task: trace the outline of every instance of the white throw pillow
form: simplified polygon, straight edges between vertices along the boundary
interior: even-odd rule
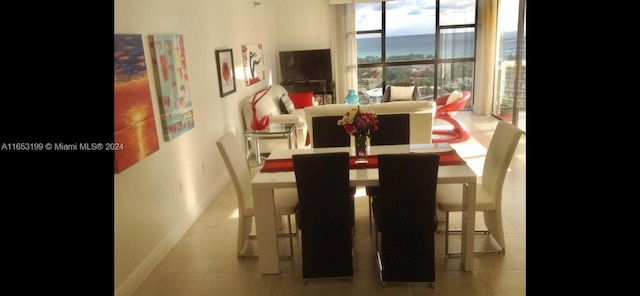
[[[415,86],[392,86],[394,85],[390,86],[390,101],[409,101],[413,100],[413,95]]]
[[[287,94],[283,94],[281,98],[280,99],[281,103],[283,106],[285,110],[284,110],[283,114],[291,114],[294,112],[295,108],[295,107],[289,96]]]
[[[463,94],[461,92],[457,91],[453,91],[449,96],[447,100],[446,105],[447,105],[456,101],[462,98],[463,96]]]
[[[461,92],[457,91],[453,91],[449,96],[447,100],[446,105],[450,104],[459,100],[463,97],[463,94]],[[458,111],[451,111],[453,112],[448,112],[446,113],[450,116],[454,116],[457,112]]]

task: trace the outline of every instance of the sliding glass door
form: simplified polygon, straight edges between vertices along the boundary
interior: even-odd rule
[[[501,119],[510,122],[526,132],[526,0],[499,0],[498,20],[497,59],[495,71],[492,114]]]

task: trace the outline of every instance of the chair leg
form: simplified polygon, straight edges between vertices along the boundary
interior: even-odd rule
[[[461,252],[453,253],[448,252],[449,234],[451,232],[461,233],[461,230],[458,229],[454,230],[450,230],[449,227],[449,212],[446,212],[445,233],[445,255],[450,256],[448,257],[454,256],[461,255]],[[505,254],[505,248],[501,248],[500,250],[494,251],[475,251],[474,249],[474,254],[478,255],[483,254]],[[474,233],[479,233],[490,234],[490,230],[474,230]]]
[[[373,225],[373,217],[372,204],[372,200],[371,196],[368,196],[369,202],[368,200],[369,214],[369,227],[371,233],[374,230]]]
[[[294,254],[293,247],[293,242],[292,244],[293,237],[291,221],[291,215],[287,215],[289,231],[289,235],[290,253],[290,257],[293,261]]]
[[[380,251],[378,249],[378,234],[377,230],[373,230],[374,232],[374,236],[375,234],[374,239],[375,250],[376,252]]]
[[[253,217],[242,216],[238,218],[237,248],[237,258],[249,257],[253,257],[253,255],[243,255],[241,254],[247,241],[251,238],[251,234]]]
[[[449,212],[446,212],[445,230],[445,255],[449,255],[448,249],[449,235]]]

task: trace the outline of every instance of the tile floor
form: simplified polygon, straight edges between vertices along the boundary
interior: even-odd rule
[[[434,289],[423,283],[388,283],[384,289],[380,283],[374,257],[373,237],[368,230],[368,207],[364,189],[359,189],[356,195],[356,230],[354,244],[354,283],[342,279],[312,280],[303,286],[301,271],[302,265],[300,239],[294,238],[295,260],[280,260],[281,275],[263,275],[259,273],[258,261],[254,259],[238,259],[235,254],[237,223],[236,197],[233,187],[230,182],[137,290],[134,295],[365,295],[369,296],[380,295],[526,295],[526,135],[523,135],[512,161],[504,186],[503,197],[503,219],[507,247],[504,255],[475,255],[473,272],[466,272],[461,269],[459,257],[448,257],[444,255],[444,234],[436,234],[436,283]],[[460,154],[480,174],[482,167],[483,157],[497,122],[493,117],[477,115],[470,112],[460,112],[455,116],[461,120],[472,134],[472,138],[466,142],[453,144]],[[497,243],[484,235],[476,235],[476,249],[497,248]],[[457,251],[460,247],[460,235],[451,235],[450,250]],[[284,237],[279,239],[281,252],[288,252],[288,239]],[[477,213],[477,228],[484,227],[482,214]],[[461,216],[452,214],[453,227],[459,220]],[[247,248],[256,248],[254,240]],[[444,223],[440,222],[439,228],[444,230]]]

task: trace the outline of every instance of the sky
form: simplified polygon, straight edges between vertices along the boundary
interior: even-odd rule
[[[436,0],[398,0],[387,2],[387,36],[430,34],[435,33],[435,6]],[[475,15],[475,0],[440,0],[441,17],[440,19],[441,25],[473,23]],[[381,3],[362,3],[356,5],[357,10],[356,15],[356,30],[379,29],[381,25],[381,13],[380,11]],[[500,21],[507,23],[516,23],[517,17],[517,13],[505,13],[508,18],[504,18]],[[516,3],[516,8],[518,0],[503,0],[505,6],[510,3]],[[509,11],[514,11],[513,7]]]

